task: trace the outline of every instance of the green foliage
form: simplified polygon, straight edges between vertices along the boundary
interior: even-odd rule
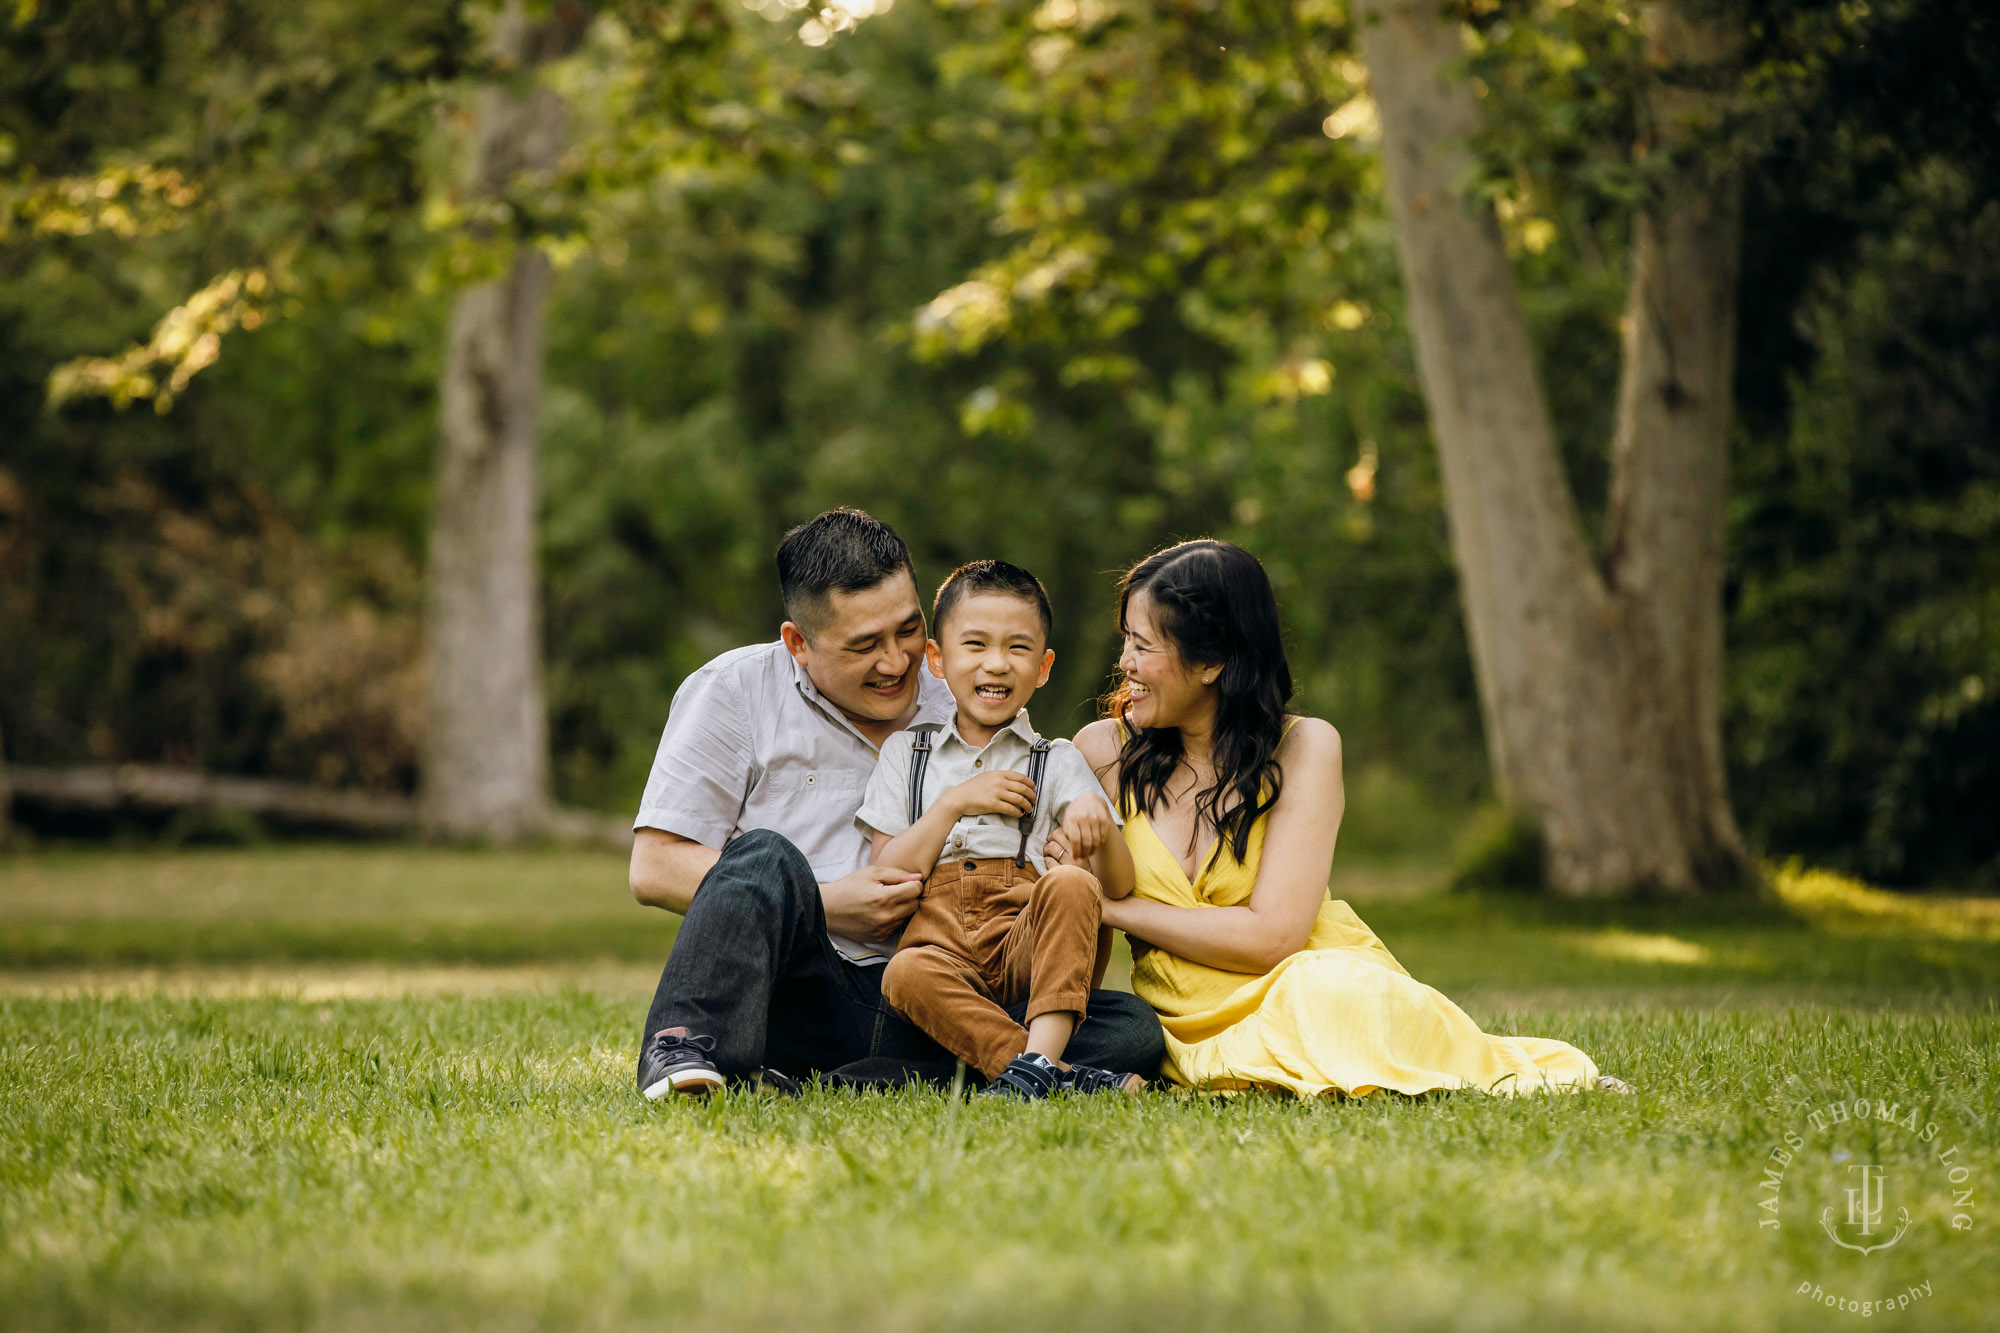
[[[1735,521],[1729,718],[1733,787],[1748,830],[1759,842],[1889,883],[2000,886],[2000,568],[2000,248],[2000,179],[1991,148],[1990,71],[2000,66],[2000,23],[1983,4],[1913,3],[1873,7],[1843,42],[1807,28],[1789,65],[1791,83],[1766,173],[1752,180],[1739,397],[1743,414]]]
[[[441,87],[471,42],[452,5],[104,4],[23,7],[0,45],[0,138],[7,150],[0,204],[0,403],[7,445],[0,459],[0,637],[29,649],[0,656],[0,695],[12,758],[52,760],[132,757],[377,785],[407,783],[413,770],[408,682],[423,509],[429,386],[405,360],[434,341],[406,295]],[[43,405],[50,379],[85,396],[58,412]],[[110,402],[144,399],[175,414],[111,411]]]
[[[768,553],[783,528],[834,502],[870,506],[911,540],[926,584],[963,559],[1000,554],[1041,573],[1056,598],[1058,667],[1036,718],[1058,732],[1084,721],[1114,654],[1107,597],[1115,571],[1170,539],[1214,533],[1260,553],[1279,588],[1302,706],[1343,728],[1356,797],[1344,845],[1380,855],[1435,844],[1488,791],[1434,458],[1406,338],[1365,86],[1343,5],[1252,0],[1170,7],[1093,3],[901,4],[854,27],[766,4],[606,4],[546,77],[571,106],[571,146],[557,172],[476,207],[460,196],[457,163],[476,88],[524,76],[485,64],[481,5],[104,3],[21,9],[0,50],[0,640],[0,731],[17,762],[141,759],[405,790],[415,781],[422,585],[438,358],[448,293],[528,243],[558,258],[544,422],[543,618],[558,795],[572,802],[629,807],[679,678],[715,651],[770,634],[778,617]],[[1970,0],[1759,7],[1745,111],[1714,143],[1750,161],[1730,609],[1728,756],[1741,819],[1758,845],[1900,882],[1993,883],[2000,622],[1994,606],[1993,312],[1992,18]],[[1615,4],[1470,5],[1467,74],[1485,90],[1480,190],[1499,206],[1580,512],[1594,532],[1603,506],[1630,204],[1646,187],[1635,145],[1636,32]],[[50,375],[68,363],[95,392],[48,408]]]
[[[1208,532],[1242,541],[1263,557],[1281,599],[1302,708],[1336,720],[1355,759],[1411,770],[1446,804],[1468,800],[1481,781],[1470,672],[1446,559],[1438,482],[1406,341],[1367,114],[1341,119],[1367,103],[1340,6],[1247,1],[1199,8],[1009,3],[977,8],[944,69],[957,80],[995,79],[991,134],[1004,146],[1004,170],[980,190],[999,252],[917,313],[917,350],[983,371],[979,416],[1008,401],[1034,420],[1067,390],[1107,401],[1140,456],[1139,486],[1157,488],[1155,529],[1178,537]]]
[[[1499,805],[1483,807],[1462,829],[1449,884],[1455,892],[1536,892],[1545,882],[1544,843],[1540,828],[1532,821]]]

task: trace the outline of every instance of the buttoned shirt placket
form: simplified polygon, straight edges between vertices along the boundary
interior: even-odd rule
[[[986,745],[975,750],[958,730],[956,712],[946,723],[943,729],[945,740],[973,753],[972,768],[976,774],[988,771],[984,762],[996,745],[1000,745],[1004,737],[1011,734],[1031,748],[1038,738],[1028,719],[1028,712],[1024,709],[991,737]],[[947,852],[956,854],[964,850],[965,834],[956,824],[946,847]],[[1004,756],[996,756],[996,768],[1009,768]]]

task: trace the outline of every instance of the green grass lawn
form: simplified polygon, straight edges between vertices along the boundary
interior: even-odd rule
[[[1471,1095],[1317,1103],[1166,1095],[1025,1107],[833,1092],[648,1107],[630,1089],[637,1025],[672,922],[630,906],[616,859],[576,855],[305,848],[178,854],[43,853],[0,859],[0,1326],[29,1328],[718,1327],[1175,1329],[1843,1327],[1864,1317],[1812,1302],[1811,1293],[1914,1302],[1867,1316],[1908,1328],[2000,1327],[2000,1251],[1990,1233],[2000,1138],[2000,946],[1979,906],[1868,912],[1868,905],[1576,908],[1411,894],[1409,867],[1344,869],[1339,886],[1409,967],[1493,1029],[1564,1037],[1637,1085],[1637,1095],[1504,1100]],[[1818,1223],[1864,1162],[1884,1167],[1888,1218],[1911,1211],[1905,1238],[1869,1256],[1834,1247]],[[1937,1127],[1929,1143],[1892,1120],[1830,1122],[1826,1106],[1859,1097]],[[1788,1132],[1800,1138],[1771,1214],[1760,1182]]]

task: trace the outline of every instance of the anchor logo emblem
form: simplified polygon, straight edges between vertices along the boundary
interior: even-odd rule
[[[1899,1209],[1894,1233],[1884,1240],[1875,1241],[1878,1229],[1883,1226],[1885,1168],[1876,1164],[1858,1164],[1848,1167],[1849,1171],[1861,1174],[1860,1186],[1844,1189],[1847,1200],[1847,1220],[1841,1224],[1834,1223],[1834,1207],[1825,1208],[1820,1219],[1823,1228],[1836,1245],[1865,1255],[1889,1248],[1899,1242],[1913,1222],[1907,1208]],[[1846,1238],[1843,1233],[1851,1234],[1855,1239]]]

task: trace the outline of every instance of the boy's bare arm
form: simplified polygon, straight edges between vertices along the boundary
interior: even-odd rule
[[[945,791],[910,828],[892,837],[876,831],[871,838],[871,863],[892,866],[927,875],[937,862],[952,828],[960,818],[983,813],[997,813],[1020,816],[1033,807],[1035,787],[1024,774],[1004,770],[984,773]]]
[[[894,867],[926,875],[936,864],[946,839],[957,818],[943,799],[932,805],[918,821],[900,834],[893,836],[874,831],[871,838],[871,864]]]

